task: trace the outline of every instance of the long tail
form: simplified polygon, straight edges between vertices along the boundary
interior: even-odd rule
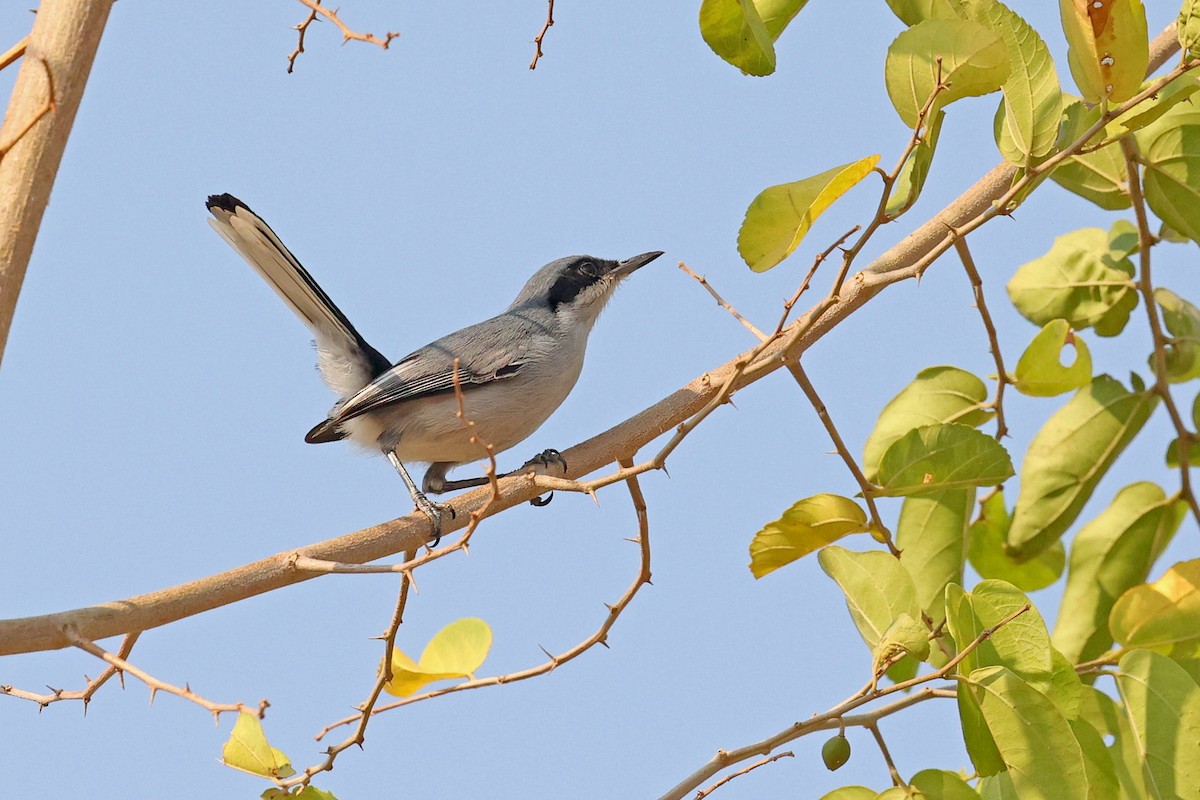
[[[317,344],[319,369],[328,387],[344,399],[356,393],[375,377],[390,368],[390,362],[363,339],[346,317],[265,222],[241,201],[228,193],[208,197],[207,207],[212,215],[209,223],[266,281],[313,333]]]

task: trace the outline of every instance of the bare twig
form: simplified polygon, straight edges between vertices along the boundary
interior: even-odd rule
[[[721,296],[708,282],[706,277],[698,274],[688,267],[684,262],[680,261],[678,265],[680,269],[699,283],[705,288],[721,308],[725,309],[729,313],[739,322],[754,336],[761,342],[767,339],[767,335],[760,330],[725,300]]]
[[[743,769],[724,777],[705,789],[699,790],[695,796],[695,800],[701,800],[711,794],[717,789],[736,778],[744,775],[758,768],[774,762],[783,758],[787,758],[794,757],[794,752],[788,751],[761,760]]]
[[[548,0],[548,7],[546,19],[541,29],[534,39],[535,47],[535,54],[528,68],[534,70],[543,54],[542,46],[543,40],[549,29],[554,25],[554,21],[553,17],[555,0]]]
[[[377,45],[384,49],[388,49],[391,41],[401,35],[397,32],[387,32],[382,40],[370,33],[361,33],[351,30],[340,18],[336,9],[331,9],[321,5],[321,0],[296,0],[300,3],[310,9],[311,14],[317,14],[332,22],[339,30],[343,37],[343,44],[353,40]],[[301,30],[311,24],[311,20],[306,20],[301,26],[297,26],[297,30]]]
[[[715,774],[733,765],[757,756],[769,755],[775,748],[815,731],[869,726],[888,716],[917,703],[936,697],[947,698],[956,697],[956,691],[949,689],[924,687],[894,702],[859,715],[847,716],[848,712],[880,698],[901,692],[906,692],[929,682],[946,679],[963,659],[998,630],[1029,610],[1032,606],[1025,604],[992,626],[983,630],[944,666],[932,672],[882,689],[873,688],[874,679],[856,693],[827,711],[797,723],[761,741],[732,750],[721,750],[706,764],[661,797],[660,800],[681,800]]]
[[[110,663],[96,679],[85,677],[86,685],[83,690],[71,691],[51,688],[51,694],[39,694],[17,689],[10,685],[0,685],[0,694],[11,696],[32,701],[38,704],[40,710],[53,703],[66,700],[81,700],[85,716],[92,696],[109,680],[116,674],[124,687],[123,673],[119,667]],[[117,655],[122,659],[128,658],[140,634],[136,632],[125,635]]]
[[[997,371],[997,384],[995,398],[990,406],[995,410],[997,425],[995,435],[997,441],[1003,440],[1008,431],[1005,420],[1002,402],[1005,388],[1010,382],[1003,360],[995,326],[987,307],[981,277],[977,269],[965,238],[954,236],[954,245],[970,281],[974,294],[976,307],[979,312],[988,336],[990,351],[993,357]]]
[[[879,729],[877,721],[873,721],[863,727],[871,732],[879,748],[887,766],[894,785],[900,787],[907,787],[906,783],[902,778],[896,767],[892,757]]]
[[[604,620],[597,630],[588,637],[563,653],[554,655],[545,650],[549,660],[528,669],[503,675],[472,680],[408,697],[373,709],[371,713],[376,714],[448,694],[485,687],[517,682],[549,673],[559,666],[576,658],[598,644],[607,646],[607,638],[609,631],[643,586],[651,583],[649,526],[645,500],[636,476],[630,476],[626,481],[638,521],[638,536],[633,541],[639,545],[640,555],[639,570],[632,583],[615,603],[606,605],[607,613]],[[332,723],[320,731],[315,738],[320,740],[335,728],[354,723],[360,719],[355,714]],[[622,466],[632,466],[632,460],[621,459]]]
[[[337,756],[354,745],[361,747],[365,739],[365,732],[383,690],[392,677],[392,655],[398,630],[402,622],[412,581],[411,573],[403,573],[398,596],[391,621],[382,638],[384,642],[384,651],[376,678],[368,697],[357,709],[357,725],[351,735],[341,742],[325,750],[325,760],[288,779],[275,779],[275,783],[285,789],[295,786],[308,784],[315,775],[333,769]],[[411,560],[416,553],[411,550],[406,553],[406,560]]]
[[[221,713],[249,713],[261,719],[270,703],[263,700],[256,709],[240,702],[230,704],[212,702],[192,691],[189,686],[179,687],[156,678],[130,663],[122,656],[108,652],[91,641],[81,636],[72,628],[68,627],[64,633],[72,645],[106,662],[116,671],[129,674],[141,681],[149,687],[151,703],[159,691],[174,695],[191,702],[209,711],[217,721]]]
[[[288,62],[287,73],[291,74],[294,69],[295,62],[299,55],[305,52],[304,44],[305,40],[305,36],[309,26],[318,19],[318,13],[315,9],[311,9],[305,19],[293,28],[298,31],[298,37],[297,46],[288,57]],[[313,0],[319,6],[322,0]]]
[[[1151,273],[1151,249],[1156,240],[1150,229],[1140,179],[1140,163],[1133,136],[1125,136],[1120,141],[1128,172],[1128,189],[1138,226],[1140,263],[1138,286],[1147,316],[1154,346],[1153,361],[1155,380],[1152,392],[1161,398],[1178,436],[1180,469],[1180,495],[1188,505],[1195,520],[1200,524],[1200,507],[1192,488],[1190,474],[1190,457],[1191,433],[1182,417],[1171,393],[1166,361],[1166,335],[1159,317]]]
[[[30,38],[27,34],[15,44],[2,54],[0,54],[0,71],[9,66],[25,54]]]

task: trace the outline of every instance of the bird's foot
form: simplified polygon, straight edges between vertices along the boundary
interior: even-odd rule
[[[429,537],[431,541],[430,548],[436,548],[440,543],[444,520],[448,518],[452,520],[456,517],[456,513],[450,504],[433,501],[422,493],[418,493],[413,497],[416,507],[430,519],[433,528]]]
[[[523,472],[531,468],[535,469],[548,470],[552,464],[559,465],[564,476],[568,467],[567,462],[560,452],[554,449],[546,449],[526,462],[518,472]],[[529,500],[530,504],[539,507],[544,507],[552,501],[554,495],[552,491],[543,498],[539,496]]]

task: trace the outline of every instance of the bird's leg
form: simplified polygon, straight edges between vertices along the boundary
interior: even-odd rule
[[[417,487],[394,450],[387,450],[386,455],[405,483],[408,489],[416,507],[428,516],[434,529],[430,538],[434,541],[431,546],[435,547],[441,542],[443,514],[449,513],[452,519],[455,511],[448,505],[432,501]]]
[[[529,460],[519,469],[507,474],[522,474],[533,468],[548,469],[552,463],[560,465],[564,476],[568,468],[567,462],[560,452],[554,449],[546,449]],[[539,496],[530,500],[530,504],[540,508],[549,504],[553,498],[553,491],[543,498]]]

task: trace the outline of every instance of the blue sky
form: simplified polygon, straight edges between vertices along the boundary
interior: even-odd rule
[[[37,243],[0,373],[0,418],[6,419],[0,616],[43,614],[167,587],[408,513],[412,503],[387,462],[344,445],[306,446],[302,437],[332,403],[314,369],[307,331],[205,223],[204,197],[230,191],[266,218],[372,343],[391,358],[504,308],[537,266],[569,253],[621,258],[659,248],[667,255],[631,278],[599,321],[578,388],[542,430],[500,459],[510,469],[545,447],[566,448],[614,425],[754,344],[744,330],[673,264],[683,259],[761,327],[771,326],[817,251],[872,212],[877,198],[864,186],[825,215],[793,258],[767,274],[751,274],[735,251],[745,207],[761,189],[879,152],[890,167],[909,136],[883,91],[885,47],[903,28],[883,3],[811,3],[778,42],[779,73],[763,80],[742,76],[703,44],[694,3],[560,3],[537,71],[527,69],[545,2],[459,5],[346,1],[341,12],[352,28],[402,33],[389,50],[340,42],[332,25],[315,25],[292,76],[284,70],[304,11],[298,3],[115,4]],[[747,569],[749,538],[797,499],[825,491],[853,494],[856,489],[800,391],[782,372],[749,388],[699,428],[670,459],[670,474],[646,475],[655,576],[601,647],[542,679],[448,697],[376,718],[363,751],[349,751],[316,783],[345,799],[385,793],[418,797],[654,797],[724,749],[748,744],[833,705],[865,683],[871,663],[837,589],[810,558],[756,582]],[[132,659],[151,673],[221,701],[270,699],[267,733],[301,767],[320,760],[311,736],[367,695],[397,585],[391,576],[329,576],[145,633]],[[398,641],[412,654],[450,620],[477,615],[492,624],[496,643],[481,675],[523,669],[591,634],[636,572],[635,520],[619,488],[591,500],[561,494],[549,508],[520,507],[486,522],[470,550],[424,569]],[[202,709],[166,696],[147,709],[144,686],[105,687],[83,719],[78,706],[0,702],[1,781],[17,797],[255,797],[264,786],[215,762],[233,719],[215,727]],[[856,454],[884,403],[925,366],[951,363],[987,376],[993,366],[961,267],[947,258],[916,283],[894,286],[804,356],[810,375]],[[1015,267],[1046,252],[1058,234],[1120,218],[1047,185],[1011,220],[997,219],[971,239],[1010,364],[1036,331],[1009,307],[1002,287]],[[909,217],[880,231],[861,262],[895,242],[996,164],[990,98],[951,107],[927,191]],[[819,764],[820,734],[788,746],[797,754],[720,789],[723,800],[793,793],[808,797],[848,782],[886,788],[887,771],[867,733],[851,730],[854,759],[835,775]],[[930,702],[881,724],[902,772],[966,766],[949,702]],[[4,659],[0,683],[76,688],[101,665],[83,653],[59,652]],[[1145,478],[1176,486],[1160,463],[1169,428],[1161,410],[1084,511],[1090,519],[1119,486]],[[1143,371],[1149,341],[1139,309],[1127,337],[1091,343],[1100,371]],[[1186,294],[1197,286],[1192,246],[1156,250],[1157,282]],[[1057,402],[1012,397],[1009,449],[1018,455]],[[1066,88],[1071,85],[1054,4],[1011,2],[1049,41]],[[12,3],[0,10],[4,45],[28,28],[28,12]],[[1196,528],[1189,520],[1159,567],[1196,554]],[[1177,4],[1147,3],[1152,37],[1176,14]],[[1058,603],[1054,588],[1034,597],[1050,620]]]

